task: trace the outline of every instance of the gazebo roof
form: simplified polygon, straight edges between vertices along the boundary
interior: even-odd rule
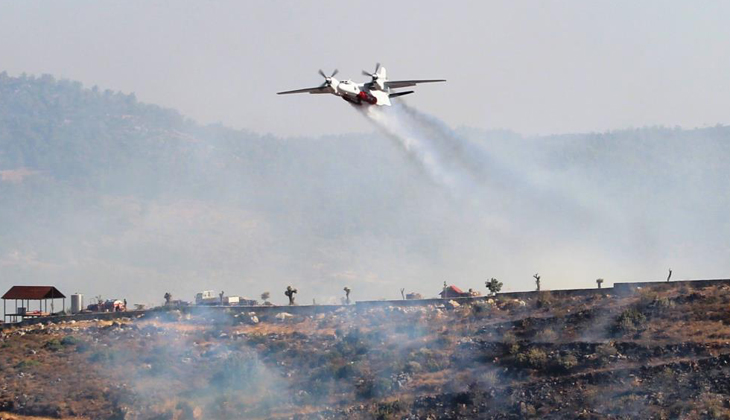
[[[2,299],[34,300],[65,298],[65,296],[59,290],[52,286],[12,286],[2,297]]]

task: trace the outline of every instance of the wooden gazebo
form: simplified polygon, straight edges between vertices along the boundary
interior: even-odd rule
[[[62,303],[63,311],[65,311],[65,295],[53,286],[13,286],[2,296],[3,304],[4,321],[17,322],[19,317],[22,320],[27,317],[40,317],[50,315],[54,310],[54,303],[55,299],[61,299]],[[6,305],[8,300],[15,300],[15,312],[8,314]],[[38,301],[38,310],[31,310],[31,301]],[[51,312],[48,311],[48,301],[51,300]]]

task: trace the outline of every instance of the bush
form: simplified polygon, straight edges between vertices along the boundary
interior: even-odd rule
[[[417,361],[426,371],[433,372],[439,371],[448,367],[448,359],[441,354],[427,348],[423,348],[408,355],[411,361]]]
[[[614,331],[620,333],[636,333],[645,329],[646,319],[645,315],[635,308],[629,308],[621,313],[618,317],[614,325]]]
[[[516,357],[517,362],[522,365],[530,367],[535,369],[539,369],[543,368],[546,364],[547,360],[547,356],[545,352],[538,348],[530,348],[527,352],[519,353]]]
[[[397,418],[398,413],[400,413],[403,409],[402,404],[398,400],[390,402],[378,403],[374,408],[374,409],[371,413],[372,417],[378,420],[384,420],[393,418]]]
[[[489,371],[479,378],[479,381],[484,388],[488,389],[493,387],[497,384],[499,379],[496,371]]]
[[[377,398],[381,398],[389,394],[393,389],[392,383],[390,380],[383,378],[375,378],[367,376],[369,377],[363,377],[356,381],[355,385],[356,395],[360,398],[364,399]]]
[[[74,336],[66,336],[61,340],[60,344],[64,346],[66,346],[77,345],[81,340]]]
[[[90,355],[88,361],[96,363],[113,363],[118,360],[118,353],[108,350],[100,350],[95,352]]]
[[[40,365],[40,362],[38,360],[30,359],[26,359],[16,364],[15,367],[17,369],[25,369],[34,367]]]
[[[503,334],[502,341],[505,345],[509,346],[517,343],[517,338],[513,331],[509,330],[511,331],[508,331]]]
[[[537,368],[543,368],[547,361],[547,357],[546,353],[542,350],[537,348],[531,348],[527,354],[527,358],[528,362],[532,367]]]
[[[404,371],[408,373],[417,373],[421,372],[423,368],[422,368],[421,364],[415,361],[411,361],[406,364]]]
[[[62,346],[61,342],[57,339],[52,339],[45,343],[43,347],[50,351],[54,351],[54,352],[59,350],[63,347]]]
[[[577,358],[572,354],[569,354],[564,356],[559,359],[558,364],[560,368],[567,372],[574,368],[576,365],[577,367],[578,362]]]
[[[558,334],[553,330],[549,328],[547,328],[539,333],[538,335],[537,333],[536,341],[547,342],[555,342],[558,338]]]
[[[83,341],[79,341],[77,345],[76,346],[76,352],[79,353],[84,353],[89,350],[90,346],[87,342]]]
[[[598,362],[602,365],[607,365],[610,361],[610,359],[618,354],[617,350],[612,344],[608,343],[596,347],[596,358]]]
[[[544,291],[546,292],[539,292],[536,304],[537,309],[538,308],[549,308],[553,305],[554,300],[550,292],[548,291]]]

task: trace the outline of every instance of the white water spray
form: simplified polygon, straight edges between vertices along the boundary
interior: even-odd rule
[[[411,160],[418,164],[429,176],[433,182],[455,193],[462,193],[466,190],[472,190],[476,185],[474,174],[466,169],[475,165],[464,161],[463,156],[464,143],[447,127],[442,123],[405,105],[398,103],[386,109],[382,107],[372,107],[360,108],[361,112],[382,132],[397,143]]]

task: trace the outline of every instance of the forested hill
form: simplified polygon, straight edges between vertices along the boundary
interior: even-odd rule
[[[470,156],[440,156],[457,172],[478,175],[458,193],[433,182],[424,166],[395,139],[375,134],[283,139],[219,126],[201,126],[171,110],[138,102],[133,95],[105,91],[50,77],[13,77],[0,73],[0,290],[14,284],[55,284],[70,293],[127,297],[131,302],[159,300],[166,291],[186,300],[199,290],[213,289],[254,298],[266,290],[283,302],[283,289],[290,284],[299,288],[301,302],[338,302],[344,286],[353,287],[353,299],[398,297],[401,286],[431,297],[445,281],[483,291],[485,277],[498,277],[509,291],[532,288],[532,274],[540,270],[547,288],[591,286],[597,276],[611,281],[662,278],[671,265],[680,277],[723,277],[730,271],[730,224],[726,210],[730,205],[730,128],[722,126],[694,130],[647,128],[600,133],[525,138],[514,133],[463,129],[441,140],[444,153],[471,149]],[[300,121],[280,121],[284,124],[304,124]]]

